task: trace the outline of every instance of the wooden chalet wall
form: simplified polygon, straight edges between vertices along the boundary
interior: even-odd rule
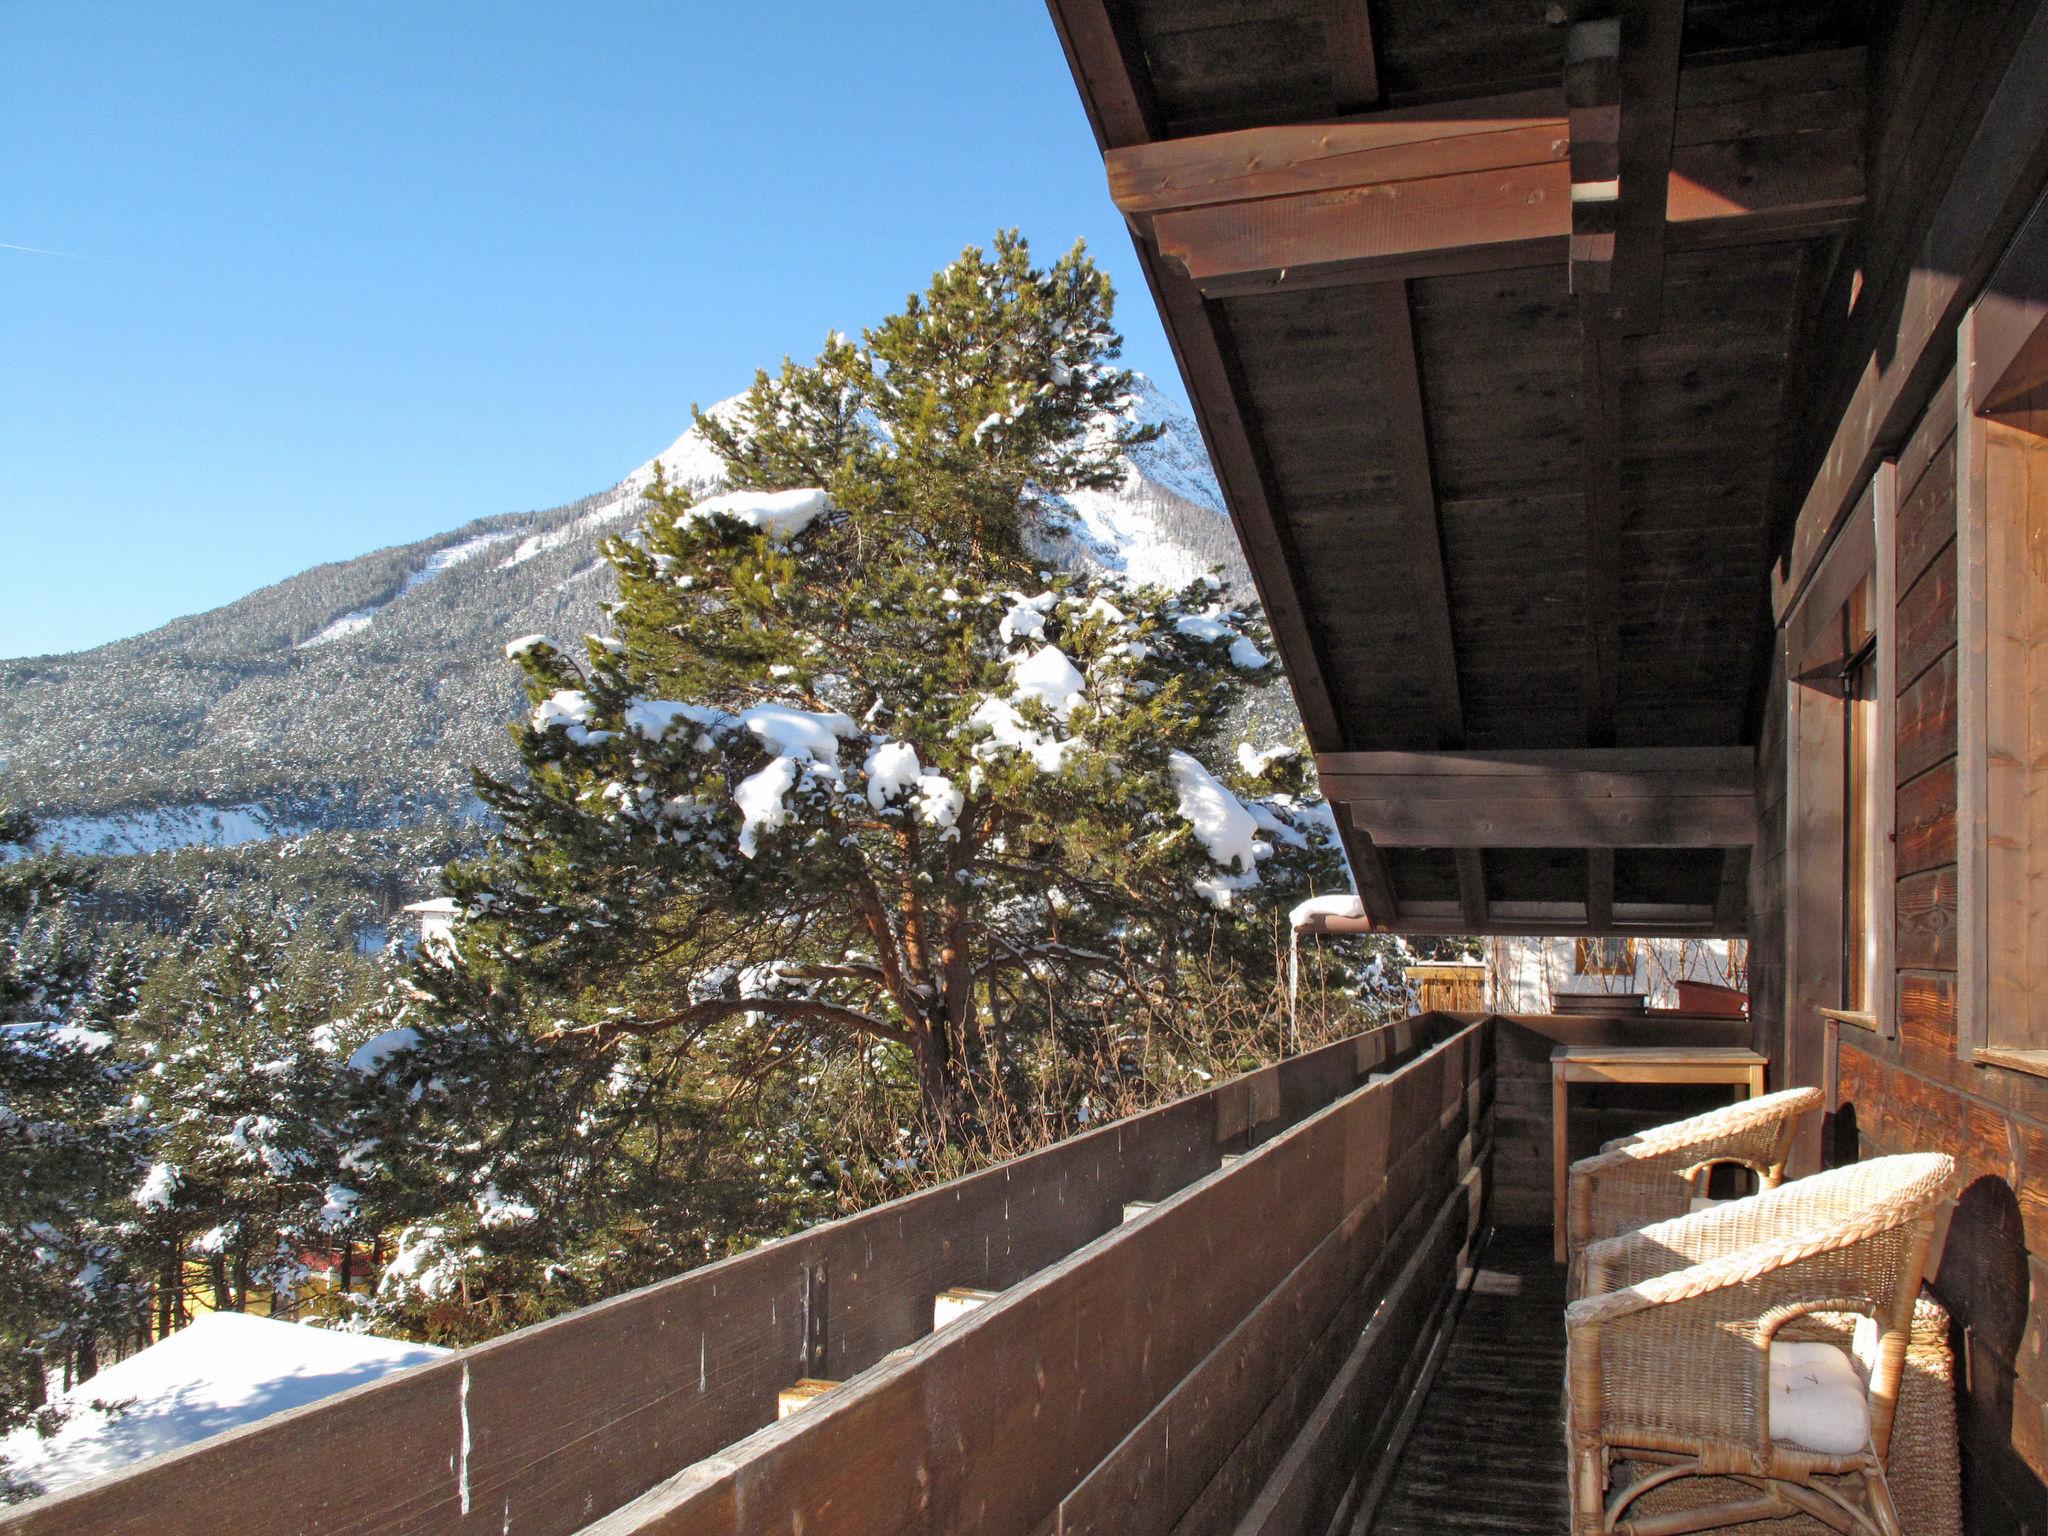
[[[775,1420],[777,1392],[802,1376],[852,1377],[932,1332],[934,1293],[949,1287],[1015,1288],[1121,1225],[1127,1202],[1163,1201],[1216,1173],[1221,1155],[1266,1146],[1360,1085],[1417,1060],[1434,1062],[1422,1080],[1456,1100],[1458,1128],[1444,1139],[1404,1133],[1439,1120],[1446,1105],[1412,1105],[1413,1083],[1380,1102],[1401,1112],[1398,1167],[1380,1165],[1374,1192],[1391,1176],[1400,1207],[1448,1198],[1432,1153],[1464,1151],[1475,1167],[1480,1099],[1464,1114],[1466,1086],[1430,1048],[1456,1036],[1458,1073],[1486,1079],[1482,1034],[1463,1019],[1425,1014],[1330,1045],[1044,1150],[809,1231],[56,1494],[0,1511],[0,1536],[160,1536],[164,1531],[269,1530],[307,1536],[565,1536]],[[1300,1207],[1320,1219],[1338,1187],[1335,1166],[1302,1159],[1306,1143],[1271,1166],[1288,1170],[1284,1187],[1262,1189],[1235,1242],[1158,1284],[1145,1306],[1168,1310],[1186,1303],[1208,1317],[1205,1287],[1229,1290],[1231,1265],[1267,1241],[1263,1215]],[[1030,1377],[1013,1358],[989,1356],[968,1374],[996,1396],[1015,1396]],[[1390,1238],[1401,1255],[1435,1231],[1429,1220],[1399,1228],[1366,1223],[1372,1257]],[[1396,1369],[1417,1337],[1404,1331]],[[1061,1408],[1088,1400],[1079,1386]]]
[[[1852,510],[1881,475],[1895,475],[1893,536],[1877,546],[1893,563],[1876,585],[1890,594],[1897,726],[1889,747],[1895,793],[1890,994],[1870,1030],[1822,1018],[1785,968],[1802,916],[1839,901],[1787,855],[1787,787],[1799,769],[1785,729],[1788,687],[1783,643],[1763,703],[1759,736],[1759,839],[1751,872],[1753,1021],[1758,1047],[1773,1054],[1778,1082],[1816,1075],[1789,1062],[1817,1062],[1832,1114],[1822,1144],[1808,1153],[1835,1162],[1901,1151],[1945,1150],[1958,1159],[1964,1188],[1943,1221],[1929,1279],[1956,1319],[1968,1529],[1985,1536],[2048,1531],[2048,1081],[1970,1060],[1957,1041],[1976,1021],[1958,1018],[1958,766],[1962,732],[1983,728],[1983,704],[1959,696],[1957,549],[1957,367],[1959,322],[2048,178],[2048,11],[2036,4],[1941,5],[1922,2],[1886,9],[1873,34],[1869,214],[1840,261],[1811,350],[1814,385],[1807,404],[1815,467],[1778,573],[1780,624]]]

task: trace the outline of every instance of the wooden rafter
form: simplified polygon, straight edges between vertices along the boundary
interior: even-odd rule
[[[1465,731],[1442,541],[1442,531],[1407,284],[1398,282],[1369,287],[1375,355],[1381,364],[1377,386],[1385,411],[1411,591],[1416,608],[1422,671],[1427,675],[1435,737],[1440,748],[1462,747]]]
[[[1586,742],[1592,748],[1612,745],[1619,692],[1621,535],[1622,531],[1620,340],[1617,328],[1603,315],[1590,310],[1582,313],[1582,414],[1584,505],[1583,552],[1584,702]]]
[[[1410,592],[1416,609],[1419,659],[1426,675],[1435,736],[1440,749],[1455,749],[1463,746],[1465,729],[1443,548],[1441,519],[1407,284],[1399,281],[1368,288],[1380,374],[1378,388],[1384,410],[1407,559]],[[1484,926],[1486,910],[1485,880],[1482,855],[1474,848],[1458,853],[1457,870],[1462,908],[1473,927]]]
[[[1241,376],[1225,319],[1186,278],[1168,270],[1145,240],[1135,240],[1139,261],[1191,397],[1199,424],[1313,750],[1336,750],[1345,745],[1318,636],[1311,630],[1300,595],[1304,588],[1290,530],[1277,510],[1262,446],[1248,419]],[[1096,0],[1049,0],[1049,6],[1104,156],[1153,140],[1161,130],[1159,116],[1124,8]],[[1372,840],[1339,816],[1339,827],[1367,913],[1377,927],[1391,927],[1396,917],[1396,897],[1382,858]]]
[[[1589,848],[1746,846],[1754,842],[1753,753],[1741,747],[1725,748],[1433,753],[1378,752],[1321,754],[1317,760],[1325,793],[1380,846]]]
[[[1343,122],[1269,126],[1113,149],[1105,157],[1113,197],[1141,232],[1211,296],[1522,265],[1565,259],[1573,232],[1571,130],[1563,89],[1366,115]],[[1798,80],[1776,67],[1700,65],[1681,76],[1675,129],[1668,132],[1662,230],[1672,245],[1806,237],[1848,227],[1862,204],[1860,49],[1812,56]],[[1797,92],[1773,108],[1771,92],[1797,84]]]
[[[1620,165],[1621,181],[1611,313],[1625,335],[1647,334],[1661,329],[1664,256],[1681,65],[1685,0],[1624,0]]]
[[[1330,58],[1333,91],[1337,110],[1346,113],[1366,110],[1378,104],[1381,92],[1368,0],[1327,0],[1324,26]]]

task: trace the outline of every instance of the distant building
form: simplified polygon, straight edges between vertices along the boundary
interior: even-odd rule
[[[450,897],[438,897],[404,906],[400,912],[406,924],[398,929],[396,938],[410,947],[452,945],[454,925],[461,912],[456,902]]]

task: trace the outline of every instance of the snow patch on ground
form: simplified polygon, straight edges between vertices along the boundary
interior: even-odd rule
[[[328,645],[369,628],[381,604],[356,610],[338,617],[315,634],[300,642],[295,649],[306,649]]]
[[[47,1440],[26,1426],[0,1440],[0,1458],[10,1471],[49,1492],[439,1358],[446,1350],[361,1334],[345,1333],[234,1313],[206,1313],[182,1330],[99,1373],[57,1399],[70,1416]]]
[[[401,589],[401,594],[417,589],[454,567],[468,562],[486,551],[515,537],[513,530],[504,530],[485,533],[446,547],[432,554],[422,567],[409,575]]]
[[[352,611],[333,620],[317,633],[298,643],[296,649],[324,647],[369,629],[377,614],[390,602],[432,581],[453,567],[468,562],[486,550],[509,540],[515,536],[511,530],[480,534],[434,551],[421,567],[409,573],[396,593],[384,603],[375,604]]]
[[[623,497],[603,504],[563,525],[522,539],[507,558],[499,563],[499,569],[508,569],[524,563],[542,553],[577,541],[605,526],[639,513],[644,505],[636,495]]]
[[[37,853],[60,852],[76,856],[118,856],[154,853],[195,846],[233,847],[252,842],[305,835],[312,827],[282,818],[261,805],[251,803],[228,806],[189,804],[94,816],[55,817],[39,822],[32,850]],[[20,854],[11,850],[0,850],[0,863]]]

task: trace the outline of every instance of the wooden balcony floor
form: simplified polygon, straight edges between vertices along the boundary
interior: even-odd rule
[[[1565,1458],[1559,1418],[1565,1350],[1562,1317],[1565,1300],[1564,1270],[1551,1260],[1549,1229],[1515,1228],[1496,1231],[1479,1258],[1482,1271],[1519,1282],[1511,1294],[1490,1284],[1467,1295],[1459,1321],[1371,1529],[1373,1536],[1558,1536],[1569,1528]]]

